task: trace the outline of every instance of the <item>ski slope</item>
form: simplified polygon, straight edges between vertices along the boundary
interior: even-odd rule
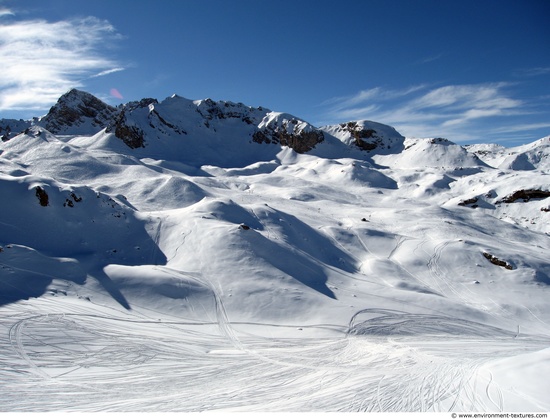
[[[550,365],[550,243],[548,183],[544,139],[515,153],[530,152],[531,166],[520,169],[501,163],[501,148],[467,149],[442,139],[404,139],[391,128],[368,121],[322,128],[323,140],[304,154],[276,142],[253,142],[254,130],[268,127],[274,139],[314,132],[315,128],[290,115],[236,104],[192,101],[175,96],[126,113],[126,122],[146,131],[146,146],[131,149],[107,129],[86,133],[88,122],[55,134],[38,125],[0,144],[0,375],[1,411],[267,411],[468,412],[549,411]],[[527,199],[504,202],[519,189],[542,191]],[[372,146],[357,147],[358,131]]]

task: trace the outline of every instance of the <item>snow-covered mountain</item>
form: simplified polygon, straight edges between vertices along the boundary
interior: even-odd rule
[[[481,158],[489,160],[492,166],[509,170],[535,170],[537,169],[550,170],[550,156],[549,152],[550,136],[541,139],[532,143],[507,149],[504,147],[492,144],[480,144],[466,147],[467,149]]]
[[[318,128],[293,115],[226,101],[190,100],[175,95],[162,101],[147,99],[113,108],[86,92],[71,90],[44,117],[29,121],[1,120],[0,167],[0,327],[0,389],[4,411],[99,410],[156,411],[237,410],[298,411],[549,411],[547,392],[550,382],[550,191],[548,158],[550,136],[513,150],[495,145],[460,146],[442,138],[405,138],[391,127],[372,121],[353,121]]]

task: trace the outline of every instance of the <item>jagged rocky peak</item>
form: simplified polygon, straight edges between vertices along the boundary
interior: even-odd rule
[[[298,153],[304,153],[310,151],[318,144],[324,141],[324,134],[322,130],[316,128],[310,124],[289,114],[277,112],[268,112],[258,126],[258,130],[253,135],[253,141],[259,143],[272,143],[290,147]]]
[[[194,103],[197,107],[197,111],[207,120],[220,119],[240,119],[244,122],[251,125],[258,125],[269,110],[260,106],[258,108],[247,106],[242,103],[236,103],[229,101],[214,101],[209,98],[208,99],[195,101]]]
[[[174,95],[160,102],[153,99],[147,99],[122,106],[120,112],[105,131],[112,132],[130,148],[141,148],[153,143],[156,138],[173,138],[185,136],[190,140],[210,138],[214,141],[224,136],[235,137],[242,137],[243,143],[251,139],[257,143],[278,144],[289,147],[300,153],[307,152],[324,140],[324,133],[308,123],[289,114],[274,112],[262,107],[254,107],[228,101],[215,101],[211,99],[197,100],[193,101]]]
[[[111,123],[120,110],[107,104],[89,93],[75,89],[74,88],[60,97],[56,104],[52,107],[46,116],[40,120],[40,125],[55,134],[94,134],[104,128]]]
[[[121,105],[121,110],[127,112],[127,111],[131,111],[136,109],[145,108],[151,109],[151,105],[153,105],[158,104],[158,100],[154,98],[144,98],[138,101],[132,101],[125,104]]]
[[[307,153],[324,141],[327,134],[334,136],[342,142],[366,151],[376,150],[376,153],[396,153],[402,150],[404,137],[391,127],[371,121],[354,121],[319,129],[305,121],[287,113],[275,112],[263,107],[254,107],[228,101],[215,101],[211,99],[197,100],[189,100],[174,94],[160,102],[151,97],[114,107],[103,102],[89,93],[73,89],[62,96],[45,117],[40,120],[38,124],[54,134],[92,135],[102,130],[112,133],[129,147],[133,149],[146,147],[160,140],[185,136],[190,142],[194,139],[219,138],[225,136],[242,137],[244,142],[250,140],[259,144],[276,144],[289,147],[298,153]]]
[[[358,121],[353,121],[322,127],[322,130],[337,138],[344,143],[369,152],[375,150],[379,153],[389,151],[394,152],[398,152],[402,150],[405,137],[392,127],[387,125],[367,120],[360,120]]]

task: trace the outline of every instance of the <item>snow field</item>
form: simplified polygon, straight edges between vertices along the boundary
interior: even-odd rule
[[[483,163],[463,148],[441,139],[403,139],[389,127],[363,120],[357,127],[377,130],[380,153],[356,150],[350,132],[341,126],[325,129],[326,139],[307,155],[277,145],[242,142],[252,134],[252,125],[239,119],[216,118],[216,103],[175,97],[132,114],[136,125],[144,126],[140,118],[148,118],[148,146],[132,151],[110,133],[57,136],[36,128],[0,145],[0,366],[0,402],[4,411],[549,411],[547,398],[550,336],[548,211],[548,198],[510,203],[497,203],[518,188],[547,188],[545,167],[526,170],[494,169],[498,156]],[[310,126],[285,114],[228,103],[224,112],[244,112],[249,121],[309,130]],[[512,270],[490,263],[484,252],[509,264]],[[458,204],[476,196],[478,207]]]

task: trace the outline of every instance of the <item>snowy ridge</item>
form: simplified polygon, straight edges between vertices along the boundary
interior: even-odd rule
[[[426,138],[422,139],[408,138],[403,143],[404,149],[396,156],[376,156],[375,161],[381,164],[397,168],[432,167],[457,168],[486,166],[486,164],[475,155],[467,152],[464,148],[446,139],[440,138]]]
[[[504,147],[491,144],[483,145],[483,144],[468,146],[467,149],[476,154],[482,159],[486,160],[491,166],[503,169],[516,170],[534,170],[538,169],[545,170],[550,170],[550,156],[549,151],[550,147],[550,137],[544,137],[532,143],[507,149]]]
[[[113,108],[101,106],[86,93],[74,91],[49,113],[0,143],[0,327],[0,393],[5,411],[463,411],[549,411],[546,391],[550,374],[550,186],[547,163],[549,137],[512,150],[490,145],[463,147],[441,138],[407,139],[389,126],[370,121],[353,121],[319,129],[293,115],[231,102],[187,99],[175,95],[162,101],[147,99]],[[507,158],[521,156],[532,166],[506,163]]]
[[[499,166],[499,168],[517,170],[532,170],[539,169],[550,170],[550,154],[549,150],[550,142],[550,137],[545,137],[528,145],[526,145],[517,147],[509,151],[509,155]]]

